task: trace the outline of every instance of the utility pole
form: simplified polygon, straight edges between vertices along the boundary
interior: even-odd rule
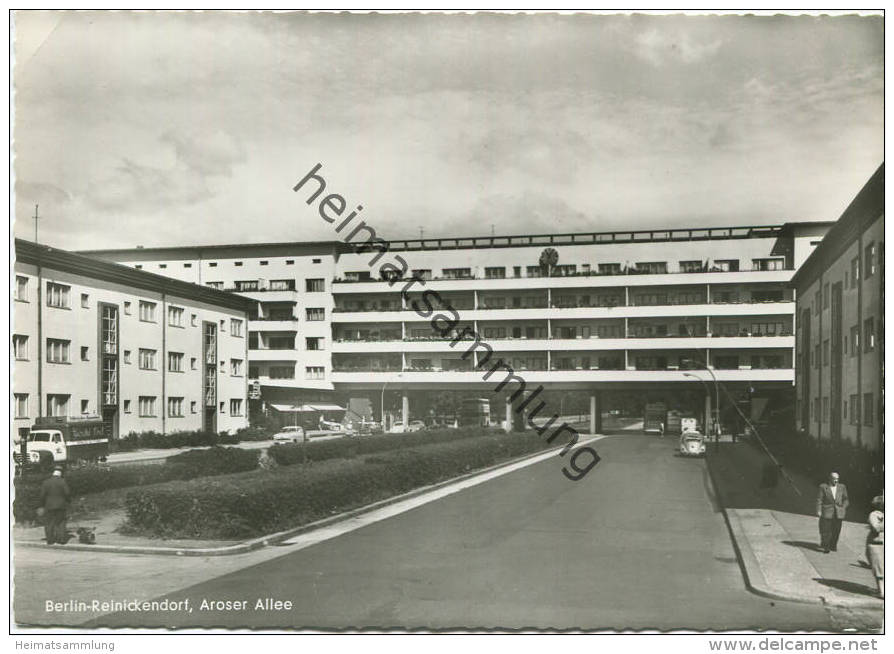
[[[38,244],[38,223],[39,217],[38,210],[39,206],[37,203],[35,206],[35,213],[33,217],[34,223],[34,242]]]

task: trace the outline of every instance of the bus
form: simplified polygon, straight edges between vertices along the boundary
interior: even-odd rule
[[[459,420],[460,426],[490,426],[490,401],[486,398],[468,398],[461,401]]]

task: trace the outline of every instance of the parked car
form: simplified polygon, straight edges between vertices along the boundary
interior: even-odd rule
[[[679,451],[682,456],[695,456],[697,457],[705,455],[705,439],[704,435],[696,431],[686,431],[681,435],[679,443]]]
[[[320,419],[319,424],[319,429],[325,431],[330,431],[336,433],[345,433],[346,430],[344,425],[342,423],[323,419]]]
[[[426,427],[424,422],[420,420],[410,420],[407,426],[404,426],[403,422],[399,421],[395,422],[390,429],[390,433],[405,433],[421,431],[425,429]]]
[[[296,443],[305,441],[305,431],[303,427],[299,426],[285,426],[277,433],[273,437],[274,442],[289,442]]]

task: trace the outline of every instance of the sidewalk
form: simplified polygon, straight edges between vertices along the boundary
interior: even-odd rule
[[[769,460],[756,443],[745,441],[737,444],[722,442],[717,450],[712,443],[708,449],[708,467],[718,496],[717,500],[724,509],[749,588],[758,594],[780,599],[852,608],[883,609],[883,601],[877,596],[875,579],[865,562],[864,548],[867,529],[861,510],[851,509],[842,529],[838,551],[825,554],[819,548],[818,522],[814,512],[816,487],[820,483],[786,469],[794,485],[780,477],[778,486],[773,489],[761,488],[762,470]]]

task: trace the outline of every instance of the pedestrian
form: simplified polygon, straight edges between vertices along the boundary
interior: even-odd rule
[[[873,497],[871,504],[873,509],[870,513],[868,518],[869,530],[866,545],[866,557],[875,576],[880,598],[884,598],[884,495]]]
[[[842,523],[849,503],[847,489],[845,485],[839,481],[839,473],[831,472],[827,482],[820,484],[816,501],[816,514],[819,519],[820,547],[824,553],[836,551]]]
[[[66,525],[66,514],[70,499],[70,491],[68,485],[62,477],[62,466],[56,466],[51,477],[43,481],[40,490],[40,506],[43,510],[46,542],[50,544],[58,543],[65,544],[67,540]]]

